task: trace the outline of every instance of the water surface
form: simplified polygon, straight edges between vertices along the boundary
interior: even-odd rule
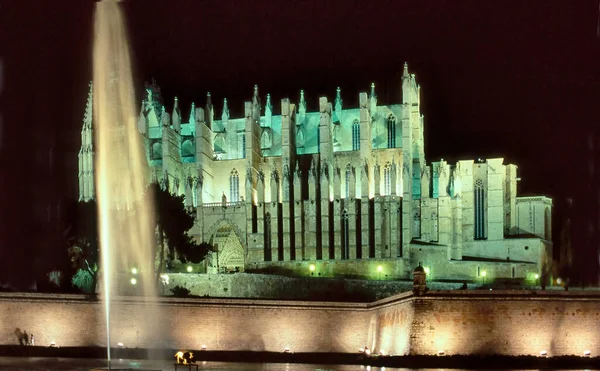
[[[259,363],[238,363],[210,362],[198,362],[199,370],[238,371],[414,371],[418,370],[423,371],[468,371],[463,369],[417,369],[377,367],[354,365],[329,365],[307,364]],[[94,359],[50,358],[22,358],[0,357],[0,370],[13,371],[28,371],[32,370],[41,371],[87,371],[91,368],[98,367],[106,367],[106,360]],[[127,368],[145,370],[174,370],[173,362],[168,361],[144,360],[121,360],[113,359],[112,369]],[[178,370],[187,370],[182,367]]]

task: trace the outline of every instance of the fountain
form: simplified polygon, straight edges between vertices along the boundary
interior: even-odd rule
[[[110,329],[111,313],[111,300],[118,295],[116,277],[121,272],[127,272],[136,268],[136,288],[145,301],[156,297],[153,252],[153,232],[150,227],[154,207],[143,201],[148,167],[135,121],[136,113],[127,35],[124,20],[118,2],[113,0],[96,2],[93,56],[93,96],[96,148],[95,164],[101,252],[101,295],[105,305],[108,369],[111,365],[111,333]]]

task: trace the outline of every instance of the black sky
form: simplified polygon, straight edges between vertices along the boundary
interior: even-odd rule
[[[129,26],[138,93],[142,90],[144,81],[155,78],[169,107],[177,94],[187,115],[191,101],[204,105],[206,91],[210,91],[220,116],[222,97],[227,97],[234,114],[241,114],[244,100],[250,98],[254,84],[259,84],[261,94],[270,93],[276,100],[288,96],[296,102],[300,89],[305,89],[310,110],[316,108],[319,94],[333,98],[336,87],[341,85],[345,106],[356,105],[358,93],[375,80],[380,101],[387,103],[399,102],[401,68],[406,60],[422,87],[421,96],[425,118],[426,152],[428,160],[502,156],[519,166],[522,194],[544,194],[553,197],[558,211],[565,197],[576,196],[576,184],[583,169],[584,134],[600,124],[597,105],[600,99],[600,40],[597,36],[598,0],[560,1],[287,1],[283,2],[226,0],[188,1],[129,0],[123,4]],[[0,88],[0,218],[0,260],[15,262],[14,268],[0,272],[0,280],[14,270],[28,274],[22,267],[28,255],[35,254],[43,267],[45,244],[58,237],[49,221],[61,198],[77,196],[77,153],[80,143],[79,135],[90,76],[94,1],[0,0],[0,59],[4,67]]]

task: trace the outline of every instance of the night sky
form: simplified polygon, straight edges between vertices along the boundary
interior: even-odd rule
[[[597,35],[599,1],[336,1],[171,1],[131,0],[123,3],[129,27],[138,99],[141,103],[144,81],[155,78],[169,107],[177,95],[187,117],[191,102],[204,105],[207,90],[212,93],[216,116],[220,116],[223,96],[228,98],[233,115],[241,117],[244,100],[250,99],[254,84],[258,84],[262,97],[270,92],[276,103],[286,96],[297,102],[300,89],[305,89],[309,110],[316,110],[320,94],[333,99],[337,85],[341,87],[345,106],[357,106],[358,92],[367,91],[374,80],[381,103],[399,103],[403,62],[407,61],[421,86],[422,111],[425,116],[426,156],[429,161],[501,156],[519,166],[521,195],[543,194],[554,198],[556,227],[560,227],[566,197],[579,197],[578,179],[585,169],[585,134],[600,125],[598,105],[600,101],[600,39]],[[28,282],[42,274],[64,250],[60,245],[59,206],[65,199],[77,197],[77,155],[88,87],[92,74],[91,58],[94,1],[0,0],[0,281]]]

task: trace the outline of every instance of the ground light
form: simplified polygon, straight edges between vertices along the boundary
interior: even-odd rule
[[[591,355],[591,351],[589,350],[585,350],[584,353],[584,357],[590,357]]]
[[[542,357],[546,357],[547,356],[547,352],[546,350],[542,350],[540,353],[541,358]]]
[[[314,272],[316,268],[314,264],[310,264],[309,266],[309,270],[312,272]]]
[[[383,270],[382,264],[381,266],[380,264],[377,268],[379,281],[381,278],[381,273]]]
[[[135,278],[131,278],[130,281],[131,285],[136,285],[137,283],[137,279]]]
[[[424,267],[424,271],[428,276],[430,273],[430,268],[428,267]]]
[[[131,273],[135,275],[137,275],[138,271],[136,267],[134,267],[131,269]]]
[[[191,273],[193,270],[192,266],[188,266],[187,268],[187,272]]]
[[[485,270],[481,272],[481,275],[483,279],[483,284],[485,284],[485,280],[487,273]]]
[[[124,344],[121,342],[120,342],[116,345],[120,348],[124,348]]]

